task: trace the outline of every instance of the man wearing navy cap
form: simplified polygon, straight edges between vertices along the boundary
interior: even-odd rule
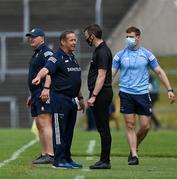
[[[73,53],[76,47],[76,34],[72,31],[66,31],[61,34],[60,39],[60,47],[56,54],[56,58],[50,57],[44,68],[43,67],[32,82],[37,86],[41,83],[43,77],[45,77],[48,73],[51,74],[52,83],[51,94],[51,101],[53,117],[52,116],[53,130],[54,154],[54,160],[53,167],[58,168],[80,168],[83,166],[80,164],[75,162],[71,157],[71,147],[75,124],[76,120],[77,110],[82,110],[84,111],[85,107],[82,95],[80,91],[81,83],[81,69]],[[77,97],[79,102],[80,108],[78,109],[75,101],[75,97]]]
[[[45,35],[43,30],[38,28],[34,28],[36,29],[32,29],[31,32],[27,33],[26,36],[29,37],[38,37],[39,36],[44,37]]]
[[[37,29],[32,29],[31,32],[27,33],[26,35],[29,39],[30,46],[33,48],[34,52],[31,59],[29,64],[28,83],[29,88],[31,95],[28,99],[27,102],[27,106],[31,106],[31,114],[34,118],[39,132],[39,136],[42,147],[42,154],[36,159],[31,163],[35,164],[44,164],[53,163],[53,151],[52,136],[51,113],[50,98],[49,94],[51,81],[50,76],[46,76],[45,80],[40,81],[42,82],[36,86],[32,84],[32,80],[45,65],[47,61],[53,54],[52,50],[47,47],[44,41],[44,37],[45,35],[43,30],[36,28]]]

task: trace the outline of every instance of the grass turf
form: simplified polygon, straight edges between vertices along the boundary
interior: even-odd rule
[[[104,179],[133,178],[137,179],[142,178],[151,179],[164,178],[162,179],[177,178],[177,173],[176,169],[177,165],[177,132],[175,131],[164,130],[156,131],[150,131],[142,145],[140,146],[139,151],[140,165],[136,166],[127,166],[127,156],[129,152],[124,129],[117,131],[112,128],[112,147],[111,154],[112,170],[89,170],[89,165],[90,165],[99,159],[100,145],[99,137],[97,132],[87,132],[80,129],[76,129],[74,137],[72,149],[73,159],[84,164],[84,169],[65,170],[59,169],[52,169],[50,165],[32,165],[31,162],[40,152],[40,147],[38,143],[32,146],[22,153],[19,158],[0,168],[0,178],[3,179],[7,178],[38,179],[71,179],[75,178],[96,179]],[[29,129],[0,129],[0,140],[1,144],[0,153],[0,163],[11,157],[12,153],[16,151],[31,140],[35,138]],[[86,152],[90,140],[96,140],[96,146],[92,155],[87,154]],[[87,160],[88,156],[94,159]]]

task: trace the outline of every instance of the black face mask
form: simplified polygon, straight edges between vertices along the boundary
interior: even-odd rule
[[[93,45],[93,38],[90,42],[90,39],[91,35],[86,39],[86,41],[90,47],[91,46]]]

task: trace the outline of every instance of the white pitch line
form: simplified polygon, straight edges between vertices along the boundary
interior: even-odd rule
[[[92,155],[96,144],[96,140],[90,140],[89,143],[88,147],[86,151],[86,152],[88,155]],[[73,179],[85,179],[85,176],[83,175],[78,175]],[[87,172],[91,171],[89,168],[84,168],[81,170]],[[89,157],[86,157],[86,160],[93,160],[92,159],[92,158],[91,156],[90,159],[89,158]]]
[[[92,171],[88,168],[83,168],[82,171],[87,172]]]
[[[90,161],[94,159],[92,158],[94,157],[88,156],[87,155],[86,160]]]
[[[11,159],[4,160],[4,161],[0,163],[0,168],[14,160],[16,160],[20,155],[22,153],[27,149],[38,141],[39,140],[35,139],[31,141],[27,144],[23,146],[15,152],[14,152],[10,158]]]
[[[86,153],[89,155],[92,155],[96,144],[96,140],[90,140]],[[93,157],[92,156],[88,156],[87,155],[86,160],[90,160],[88,161],[93,160]]]
[[[86,153],[88,154],[92,154],[94,150],[96,144],[96,140],[90,140]]]
[[[74,178],[75,179],[84,179],[86,178],[82,175],[79,175]]]

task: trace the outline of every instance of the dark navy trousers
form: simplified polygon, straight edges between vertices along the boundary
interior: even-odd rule
[[[73,136],[75,123],[76,121],[77,109],[77,105],[74,99],[70,97],[56,92],[52,92],[51,97],[52,110],[53,114],[52,116],[53,136],[54,156],[54,165],[56,165],[60,163],[70,162],[72,161],[71,156],[71,150],[70,152]]]

